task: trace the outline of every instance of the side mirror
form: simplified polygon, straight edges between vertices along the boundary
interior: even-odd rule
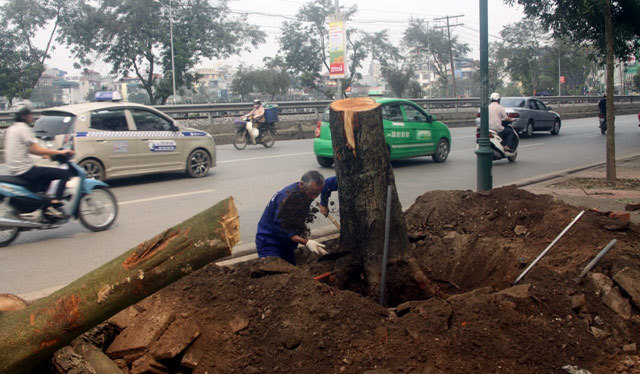
[[[551,106],[547,106],[548,111],[549,110],[552,110],[552,107]]]
[[[175,132],[176,132],[180,130],[179,127],[175,126],[177,125],[172,125],[172,131]]]
[[[428,114],[427,117],[427,122],[430,123],[434,123],[432,122],[436,121],[436,116],[432,114]]]

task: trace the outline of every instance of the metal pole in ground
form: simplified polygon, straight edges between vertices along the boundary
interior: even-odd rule
[[[602,249],[599,253],[583,270],[579,276],[575,279],[576,283],[580,283],[585,276],[597,263],[616,243],[617,241],[616,239],[612,239],[606,247]]]
[[[584,213],[586,211],[582,210],[574,219],[547,247],[518,277],[514,282],[514,285],[518,283],[531,269],[557,242],[577,221]]]
[[[390,228],[391,206],[392,188],[389,184],[387,191],[386,211],[385,224],[385,233],[383,254],[381,278],[380,295],[379,301],[382,306],[384,306],[384,299],[386,283],[386,272],[388,257],[389,236]]]

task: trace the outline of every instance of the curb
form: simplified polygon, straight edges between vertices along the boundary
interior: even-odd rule
[[[501,187],[511,185],[515,185],[520,188],[557,178],[566,176],[582,171],[598,167],[605,166],[607,162],[597,162],[573,168],[563,170],[530,178],[523,179],[513,182],[500,185],[496,187]],[[640,157],[640,153],[636,153],[634,154],[628,155],[618,158],[616,158],[616,162],[622,161],[626,161],[632,159]]]

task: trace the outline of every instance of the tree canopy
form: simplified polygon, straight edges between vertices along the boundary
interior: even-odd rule
[[[0,96],[6,96],[10,103],[15,98],[28,98],[45,69],[45,62],[52,47],[52,42],[58,26],[63,17],[62,11],[67,5],[67,0],[10,0],[0,7]],[[49,35],[47,45],[42,49],[37,47],[35,43],[35,34],[51,25],[51,31]]]
[[[503,0],[508,4],[521,4],[526,15],[533,18],[537,18],[542,22],[542,26],[553,31],[554,35],[560,38],[567,38],[577,43],[591,42],[599,52],[596,56],[603,63],[606,49],[605,30],[605,21],[603,15],[603,4],[610,3],[612,20],[615,26],[614,41],[614,53],[619,58],[625,58],[633,53],[637,53],[640,49],[639,39],[640,35],[640,2],[636,0],[618,0],[614,1],[604,0]]]
[[[224,58],[255,47],[264,40],[265,34],[255,26],[249,25],[243,17],[231,18],[227,0],[208,1],[204,0],[171,0],[171,7],[163,0],[114,0],[97,4],[89,0],[72,0],[68,10],[68,14],[61,26],[60,40],[72,47],[72,52],[84,65],[101,58],[112,66],[112,73],[121,76],[133,74],[139,78],[152,103],[163,102],[172,94],[170,12],[172,16],[173,39],[176,85],[191,88],[197,77],[193,72],[194,66],[204,58]],[[163,72],[162,78],[158,74],[159,70]]]

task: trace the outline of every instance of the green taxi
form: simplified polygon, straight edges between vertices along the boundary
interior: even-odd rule
[[[435,118],[418,105],[408,100],[395,98],[373,97],[376,102],[381,104],[385,140],[390,152],[390,160],[424,156],[431,156],[435,162],[440,163],[446,161],[451,147],[451,136],[448,127],[443,123],[436,121]],[[329,108],[324,111],[321,120],[317,124],[314,142],[314,150],[318,163],[324,167],[330,167],[334,162],[329,120]]]

